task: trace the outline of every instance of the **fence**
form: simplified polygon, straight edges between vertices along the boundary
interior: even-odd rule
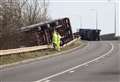
[[[42,49],[54,48],[51,46],[53,45],[42,45],[40,46],[27,47],[23,48],[12,49],[4,50],[0,50],[0,56],[3,56],[12,54],[16,54],[20,55],[17,53],[23,53],[27,52],[36,51]],[[71,44],[77,40],[78,39],[75,39],[67,43],[62,47],[64,47]]]

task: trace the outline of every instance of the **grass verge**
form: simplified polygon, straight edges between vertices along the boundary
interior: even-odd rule
[[[59,52],[53,49],[43,49],[45,50],[41,50],[29,52],[16,54],[12,54],[3,56],[0,56],[0,65],[10,64],[13,63],[25,60],[35,58],[44,56],[48,55],[51,55]],[[77,40],[73,43],[64,47],[63,49],[62,47],[60,52],[68,50],[76,47],[80,46],[80,48],[84,47],[86,44],[87,43],[80,41],[79,39]]]

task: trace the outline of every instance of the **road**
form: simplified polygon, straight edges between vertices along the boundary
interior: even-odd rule
[[[18,65],[13,67],[7,68],[0,70],[0,78],[1,82],[120,82],[120,41],[114,41],[110,42],[104,41],[95,42],[97,41],[89,42],[88,41],[88,46],[84,47],[83,49],[79,49],[57,56],[44,59],[38,60],[34,62],[24,63],[26,64]]]

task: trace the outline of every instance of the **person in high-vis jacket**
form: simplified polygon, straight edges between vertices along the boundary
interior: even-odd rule
[[[52,40],[53,46],[56,50],[57,48],[57,32],[54,30],[52,37]]]
[[[54,30],[52,39],[53,47],[58,51],[60,51],[60,49],[61,37],[59,33]]]
[[[61,37],[59,33],[57,31],[57,50],[60,51],[60,50],[61,46],[60,48],[61,41]]]

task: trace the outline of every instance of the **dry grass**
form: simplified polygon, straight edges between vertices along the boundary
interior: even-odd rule
[[[59,52],[53,49],[46,49],[44,50],[40,50],[32,52],[21,53],[17,54],[13,54],[5,56],[0,56],[0,65],[8,64],[13,63],[20,61],[27,60],[25,59],[30,59],[43,56],[50,55],[57,53]],[[70,49],[80,46],[81,48],[85,46],[85,43],[80,41],[81,40],[77,40],[77,41],[71,44],[66,46],[67,47],[62,48],[61,51],[69,50]],[[82,44],[84,45],[81,45]]]

